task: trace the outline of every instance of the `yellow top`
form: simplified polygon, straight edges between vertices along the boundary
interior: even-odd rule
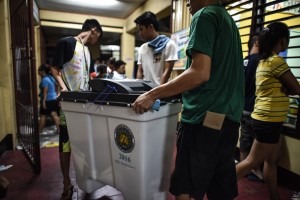
[[[254,110],[251,116],[255,119],[268,122],[282,122],[286,119],[289,107],[289,99],[287,95],[281,90],[283,86],[279,79],[281,75],[290,70],[287,64],[284,59],[276,54],[274,54],[267,59],[261,60],[257,68],[256,75],[256,98],[255,103]]]

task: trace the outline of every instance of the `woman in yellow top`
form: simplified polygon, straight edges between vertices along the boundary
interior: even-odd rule
[[[285,120],[286,119],[289,107],[289,94],[300,94],[300,85],[283,58],[278,55],[280,52],[284,51],[288,48],[289,40],[289,31],[286,24],[279,22],[270,23],[260,34],[259,43],[259,53],[260,61],[256,73],[256,97],[254,110],[251,116],[253,121],[253,128],[255,135],[255,140],[247,158],[236,166],[237,178],[239,179],[246,175],[253,167],[264,162],[263,175],[269,191],[269,199],[274,200],[280,199],[277,189],[277,164],[280,157],[280,135],[282,131],[282,125]]]

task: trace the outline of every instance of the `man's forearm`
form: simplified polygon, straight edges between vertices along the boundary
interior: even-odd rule
[[[136,79],[143,79],[143,74],[142,65],[138,65],[138,67]]]
[[[164,83],[168,82],[169,79],[171,74],[172,70],[165,70],[162,77],[160,81],[160,85],[164,84]]]
[[[169,79],[172,72],[175,61],[167,61],[165,62],[164,71],[160,81],[160,85],[164,84],[164,83],[168,82]]]

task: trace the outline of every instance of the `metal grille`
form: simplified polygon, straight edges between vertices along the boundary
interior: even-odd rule
[[[40,151],[38,127],[37,102],[36,74],[34,58],[33,19],[33,4],[32,0],[15,0],[9,1],[10,5],[11,34],[12,42],[12,49],[13,61],[15,98],[16,110],[17,132],[17,136],[19,144],[23,149],[25,154],[31,163],[35,173],[39,173],[41,169],[40,156]]]
[[[290,42],[287,51],[282,54],[293,73],[300,83],[300,0],[256,0],[252,1],[248,0],[241,0],[226,5],[227,9],[234,19],[239,28],[242,42],[243,53],[244,57],[248,54],[247,43],[250,35],[260,31],[271,22],[280,21],[285,23],[289,26],[290,34]],[[290,112],[285,123],[285,133],[295,137],[300,138],[300,115],[299,96],[290,96],[290,103],[291,101]],[[298,115],[293,113],[298,109]]]

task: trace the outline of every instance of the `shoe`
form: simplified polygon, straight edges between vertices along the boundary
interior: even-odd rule
[[[61,196],[61,200],[72,200],[73,192],[74,187],[72,185],[64,191]]]
[[[257,182],[264,183],[264,181],[265,180],[261,179],[253,173],[251,171],[251,173],[247,175],[247,178],[248,180]]]

